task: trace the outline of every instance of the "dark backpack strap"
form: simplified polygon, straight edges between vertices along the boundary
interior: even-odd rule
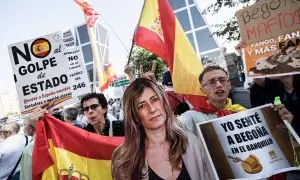
[[[18,161],[13,169],[7,179],[7,180],[11,180],[11,179],[13,175],[21,160],[22,154],[24,153],[22,153]],[[28,142],[28,137],[25,135],[26,140],[25,147],[27,146]]]

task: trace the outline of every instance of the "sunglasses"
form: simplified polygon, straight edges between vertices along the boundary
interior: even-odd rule
[[[83,112],[85,112],[89,110],[89,109],[94,110],[100,106],[100,104],[92,104],[92,105],[85,107],[83,107]]]

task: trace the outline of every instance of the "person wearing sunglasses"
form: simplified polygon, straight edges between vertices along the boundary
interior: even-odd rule
[[[100,93],[90,93],[86,95],[81,99],[81,108],[83,112],[83,113],[87,118],[89,123],[84,129],[90,132],[108,136],[124,136],[123,123],[122,121],[117,121],[111,122],[107,117],[107,113],[108,103],[104,95]]]

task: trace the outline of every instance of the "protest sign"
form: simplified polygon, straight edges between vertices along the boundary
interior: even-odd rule
[[[51,101],[52,106],[53,105],[59,104],[64,101],[71,98],[70,79],[68,75],[69,67],[69,63],[67,58],[64,54],[64,49],[61,32],[56,32],[41,37],[9,45],[8,49],[13,70],[16,87],[18,95],[20,110],[23,113],[29,113],[34,107]]]
[[[85,68],[83,64],[83,57],[80,47],[75,47],[71,48],[67,48],[65,53],[63,54],[66,55],[68,58],[69,62],[70,84],[72,91],[72,97],[77,97],[85,94],[90,93],[91,90],[89,84],[87,73]]]
[[[299,30],[300,20],[300,0],[260,0],[252,5],[242,9],[236,12],[236,17],[239,25],[241,37],[245,42],[247,44],[258,42],[264,40],[275,38],[279,35],[290,33]]]
[[[67,48],[71,48],[75,46],[75,39],[71,30],[69,30],[64,32],[63,33],[63,42],[65,47]]]
[[[248,77],[252,77],[256,78],[260,77],[277,76],[287,75],[300,73],[300,24],[298,30],[290,33],[280,35],[270,39],[250,44],[243,48],[243,56],[246,74]]]
[[[206,122],[198,124],[199,136],[210,156],[218,176],[221,179],[230,179],[243,178],[256,179],[265,178],[277,173],[291,170],[300,169],[294,165],[295,161],[294,156],[294,141],[291,134],[289,135],[288,130],[283,122],[275,111],[271,107],[271,105],[267,105],[219,118]],[[299,149],[296,148],[296,153],[299,158]]]

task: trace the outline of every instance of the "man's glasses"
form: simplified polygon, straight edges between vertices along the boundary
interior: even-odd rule
[[[94,110],[100,106],[99,104],[92,104],[92,105],[85,107],[83,107],[83,112],[85,112],[89,110],[91,108],[93,110]]]
[[[228,77],[217,77],[219,78],[214,78],[209,80],[201,86],[203,87],[206,86],[206,85],[211,87],[216,85],[218,81],[219,82],[223,85],[226,85],[224,84],[228,83],[229,80]]]

